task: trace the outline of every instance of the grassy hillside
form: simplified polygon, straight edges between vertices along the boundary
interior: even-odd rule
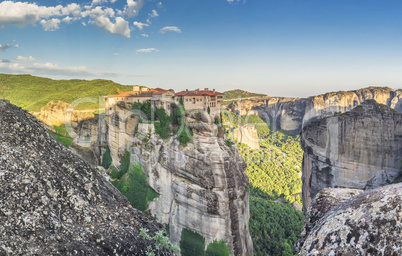
[[[41,107],[45,106],[50,100],[61,100],[70,103],[78,99],[86,97],[97,98],[111,93],[115,86],[120,91],[126,91],[131,90],[131,86],[124,86],[109,80],[103,80],[99,79],[95,80],[80,80],[76,79],[70,80],[56,80],[28,75],[16,75],[0,74],[0,98],[9,100],[11,103],[29,111],[39,111]],[[76,107],[76,109],[95,109],[98,105],[95,103],[84,103]]]
[[[268,96],[264,94],[253,93],[238,89],[234,89],[236,90],[231,90],[224,92],[224,99],[228,100],[231,99],[236,99],[240,97],[241,98],[253,97],[260,96]]]

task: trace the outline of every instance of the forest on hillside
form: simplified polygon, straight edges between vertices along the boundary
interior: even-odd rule
[[[303,229],[304,216],[303,212],[295,210],[290,203],[295,202],[302,204],[300,195],[302,187],[301,175],[301,166],[303,153],[300,144],[300,137],[288,135],[281,131],[274,131],[258,115],[239,116],[232,112],[222,111],[222,124],[228,138],[233,138],[231,133],[233,129],[243,125],[250,124],[256,127],[259,139],[260,150],[252,150],[246,145],[236,142],[242,157],[247,164],[246,172],[250,181],[250,231],[254,246],[254,255],[258,256],[261,255],[297,255],[294,246]],[[274,202],[280,201],[284,203]]]
[[[96,80],[81,80],[77,79],[67,80],[58,80],[28,75],[18,75],[0,74],[0,98],[8,100],[13,104],[29,111],[38,111],[48,103],[53,100],[59,100],[71,103],[78,99],[82,99],[87,97],[92,100],[85,100],[75,108],[78,109],[97,109],[99,106],[98,97],[111,94],[114,92],[133,90],[130,86],[125,86],[109,80],[98,79]]]

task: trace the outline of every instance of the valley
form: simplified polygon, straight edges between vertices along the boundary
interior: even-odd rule
[[[217,246],[219,251],[227,251],[231,255],[297,255],[295,244],[302,233],[304,221],[304,213],[313,198],[304,196],[308,190],[303,180],[309,171],[302,145],[306,151],[306,137],[301,141],[301,129],[323,118],[341,118],[345,113],[371,99],[402,112],[402,90],[393,90],[389,88],[369,88],[346,92],[339,92],[299,99],[274,97],[237,90],[224,93],[220,114],[188,110],[182,102],[176,101],[169,112],[162,107],[122,101],[105,108],[102,96],[123,92],[133,88],[104,80],[84,81],[80,80],[60,81],[28,76],[1,75],[0,80],[3,89],[0,96],[22,108],[28,110],[38,118],[55,138],[72,151],[100,169],[129,201],[134,208],[139,209],[163,224],[172,244],[182,250],[182,255],[209,255],[207,248]],[[42,88],[42,83],[47,83],[52,91],[47,97],[45,91],[34,97],[29,97],[27,92],[20,94],[22,88]],[[80,95],[101,100],[85,102],[75,110],[71,111],[80,94],[76,90],[85,91],[88,85],[90,89]],[[337,186],[330,183],[320,187],[313,183],[315,194],[323,188]],[[391,165],[396,167],[394,180],[400,168],[393,161]],[[188,139],[178,133],[183,128]],[[65,122],[66,113],[69,113],[69,122]],[[185,248],[199,248],[197,252]],[[154,118],[146,121],[148,115]],[[312,134],[318,133],[314,128]],[[96,111],[95,106],[102,108]],[[389,183],[384,181],[381,186]]]

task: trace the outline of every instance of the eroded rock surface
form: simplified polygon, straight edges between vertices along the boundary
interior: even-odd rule
[[[167,140],[162,140],[155,132],[153,124],[139,123],[138,117],[134,116],[129,104],[120,103],[114,107],[113,111],[109,111],[106,116],[106,122],[108,126],[108,143],[115,164],[119,159],[126,149],[131,149],[131,162],[140,162],[148,179],[148,183],[160,196],[149,204],[148,210],[159,222],[169,224],[170,232],[170,239],[174,245],[180,246],[181,233],[184,228],[195,231],[204,237],[207,245],[214,240],[221,240],[225,241],[232,255],[253,255],[253,247],[248,226],[249,216],[249,192],[246,188],[248,184],[248,178],[245,172],[246,165],[240,156],[236,146],[227,146],[223,139],[223,132],[219,132],[213,118],[208,117],[208,115],[196,115],[200,119],[187,118],[187,122],[194,132],[194,138],[184,147],[173,137]]]
[[[258,150],[260,148],[259,144],[259,140],[257,130],[254,125],[243,125],[245,126],[241,126],[238,128],[234,129],[232,133],[234,138],[240,143],[242,143],[248,146],[252,149],[254,150]]]
[[[397,256],[402,255],[402,183],[398,183],[367,191],[348,189],[338,189],[328,188],[320,191],[310,205],[307,214],[305,221],[305,227],[301,237],[297,243],[300,255],[382,255]]]
[[[51,100],[46,106],[42,107],[40,112],[33,113],[34,116],[39,120],[45,123],[49,127],[62,125],[66,123],[73,123],[74,126],[80,121],[89,119],[94,118],[94,114],[92,112],[75,110],[73,105],[63,101],[59,101]]]
[[[302,147],[304,151],[303,164],[303,208],[305,212],[311,200],[322,188],[333,187],[364,189],[371,189],[389,184],[401,173],[402,145],[402,114],[373,100],[368,100],[351,111],[334,116],[317,120],[311,123],[302,130],[301,137]]]
[[[79,158],[50,136],[42,126],[34,117],[18,108],[0,99],[0,255],[145,255],[146,247],[152,243],[139,235],[141,228],[147,228],[153,233],[162,227],[142,213],[132,208],[127,200],[89,164]]]
[[[299,133],[304,126],[317,119],[326,117],[333,116],[335,112],[345,112],[350,110],[367,100],[373,99],[379,103],[384,104],[402,113],[402,90],[396,90],[386,87],[370,87],[359,90],[332,92],[316,96],[305,98],[263,97],[251,100],[245,100],[240,103],[236,102],[231,103],[227,108],[232,111],[245,115],[250,114],[257,114],[263,119],[274,129],[280,129],[291,132]]]

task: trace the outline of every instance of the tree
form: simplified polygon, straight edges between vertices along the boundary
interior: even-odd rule
[[[194,231],[183,228],[181,234],[180,247],[182,256],[204,256],[205,240],[205,238],[203,237],[198,233]]]
[[[115,86],[114,86],[111,91],[110,94],[111,95],[118,95],[120,93],[119,89]]]
[[[209,244],[205,253],[206,256],[229,256],[230,254],[229,250],[225,242],[226,241],[220,241],[214,240],[213,242]]]
[[[102,166],[106,169],[108,169],[112,163],[112,158],[111,156],[109,147],[107,147],[102,159]]]
[[[207,112],[209,115],[210,113],[210,107],[208,105]]]

